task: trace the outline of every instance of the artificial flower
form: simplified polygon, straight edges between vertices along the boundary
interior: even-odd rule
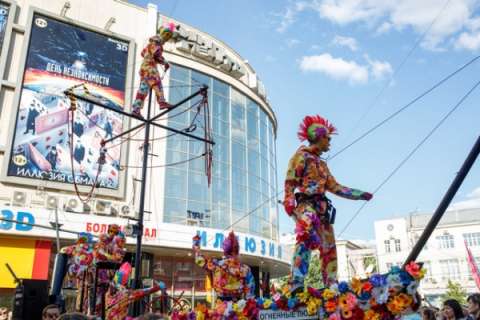
[[[353,278],[350,285],[351,285],[352,290],[355,294],[360,295],[360,294],[362,290],[362,285],[363,285],[361,280],[357,278]]]
[[[335,292],[333,291],[328,288],[327,288],[323,291],[323,295],[322,293],[324,299],[327,300],[331,299],[335,297]]]
[[[328,301],[324,303],[324,307],[327,312],[330,313],[334,312],[337,308],[337,303],[333,300],[328,300]]]
[[[264,309],[268,309],[270,308],[272,304],[272,300],[270,299],[265,299],[263,305]]]
[[[364,312],[364,320],[379,320],[381,319],[380,314],[377,313],[373,310],[371,309]]]
[[[418,280],[419,279],[423,278],[423,277],[425,273],[425,269],[422,269],[419,264],[418,264],[413,261],[412,261],[408,264],[407,264],[405,268],[408,273],[414,278]]]
[[[351,318],[352,316],[352,311],[350,310],[344,310],[340,311],[342,312],[342,318],[347,319]]]
[[[347,282],[343,281],[338,284],[338,289],[340,293],[344,293],[348,291],[349,287]]]

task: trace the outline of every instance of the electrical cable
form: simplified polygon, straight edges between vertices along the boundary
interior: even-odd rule
[[[480,80],[474,84],[474,86],[466,93],[462,97],[447,114],[443,117],[413,149],[397,166],[380,184],[372,193],[374,194],[378,192],[388,181],[413,155],[433,134],[467,98],[480,84]],[[364,202],[361,206],[347,223],[339,234],[339,238],[358,215],[368,202]]]
[[[328,159],[331,160],[349,148],[353,145],[361,140],[372,132],[380,127],[415,103],[428,94],[433,91],[454,76],[472,64],[480,58],[479,54],[462,66],[442,79],[431,87],[416,97],[386,118],[361,135],[346,146],[341,149]]]
[[[418,39],[397,67],[395,68],[393,73],[388,82],[386,82],[379,92],[375,97],[372,102],[356,123],[353,128],[351,132],[353,133],[362,121],[370,112],[376,104],[381,96],[382,96],[385,90],[392,82],[403,66],[412,54],[424,39],[432,27],[451,1],[452,0],[447,0],[444,5],[421,36]]]

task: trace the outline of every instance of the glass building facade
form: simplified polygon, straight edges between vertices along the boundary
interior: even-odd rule
[[[167,146],[166,163],[184,162],[174,166],[168,166],[165,171],[164,223],[193,224],[219,229],[227,228],[233,224],[233,230],[278,240],[278,224],[275,131],[272,121],[265,111],[254,101],[230,85],[217,79],[191,69],[177,65],[173,65],[170,72],[169,93],[169,102],[174,104],[197,90],[202,83],[208,86],[212,134],[215,145],[213,149],[212,184],[209,189],[205,173],[204,157],[191,161],[186,161],[203,153],[204,144],[178,135],[172,135],[167,138]],[[195,118],[195,109],[185,112],[172,112],[167,125],[184,130]],[[178,108],[178,111],[189,109],[191,103],[195,103],[195,99]],[[199,135],[199,129],[194,134]]]

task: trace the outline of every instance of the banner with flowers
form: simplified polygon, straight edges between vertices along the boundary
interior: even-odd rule
[[[375,274],[364,280],[354,279],[349,282],[341,282],[330,287],[321,289],[309,288],[292,296],[287,287],[276,293],[270,298],[260,298],[235,301],[217,301],[215,309],[209,309],[205,304],[200,304],[193,310],[189,312],[175,312],[172,316],[172,320],[205,320],[236,319],[240,320],[253,319],[261,319],[261,310],[270,310],[282,312],[302,309],[306,309],[308,315],[318,317],[318,319],[339,320],[392,320],[417,309],[419,305],[417,290],[419,283],[426,272],[418,263],[410,262],[404,270],[394,266],[387,274]]]

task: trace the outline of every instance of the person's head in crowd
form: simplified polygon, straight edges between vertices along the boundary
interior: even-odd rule
[[[55,320],[59,318],[60,314],[60,309],[58,305],[54,304],[49,304],[43,309],[42,314],[42,320]]]
[[[57,319],[59,320],[89,320],[89,317],[81,313],[77,312],[72,312],[70,313],[66,313],[62,315]]]
[[[8,318],[9,311],[8,308],[4,307],[0,307],[0,320],[7,320]]]
[[[160,315],[152,313],[145,313],[145,314],[140,316],[137,320],[161,320],[166,319]]]
[[[444,319],[449,320],[461,319],[465,317],[464,316],[462,308],[458,301],[454,299],[449,299],[445,301],[444,300],[443,305],[442,312]]]
[[[426,307],[424,309],[423,307],[421,311],[422,319],[423,320],[435,320],[436,318],[436,313],[433,309]]]
[[[473,318],[477,320],[480,319],[480,293],[476,293],[471,295],[467,298],[468,305],[467,306],[468,313],[473,316]]]

